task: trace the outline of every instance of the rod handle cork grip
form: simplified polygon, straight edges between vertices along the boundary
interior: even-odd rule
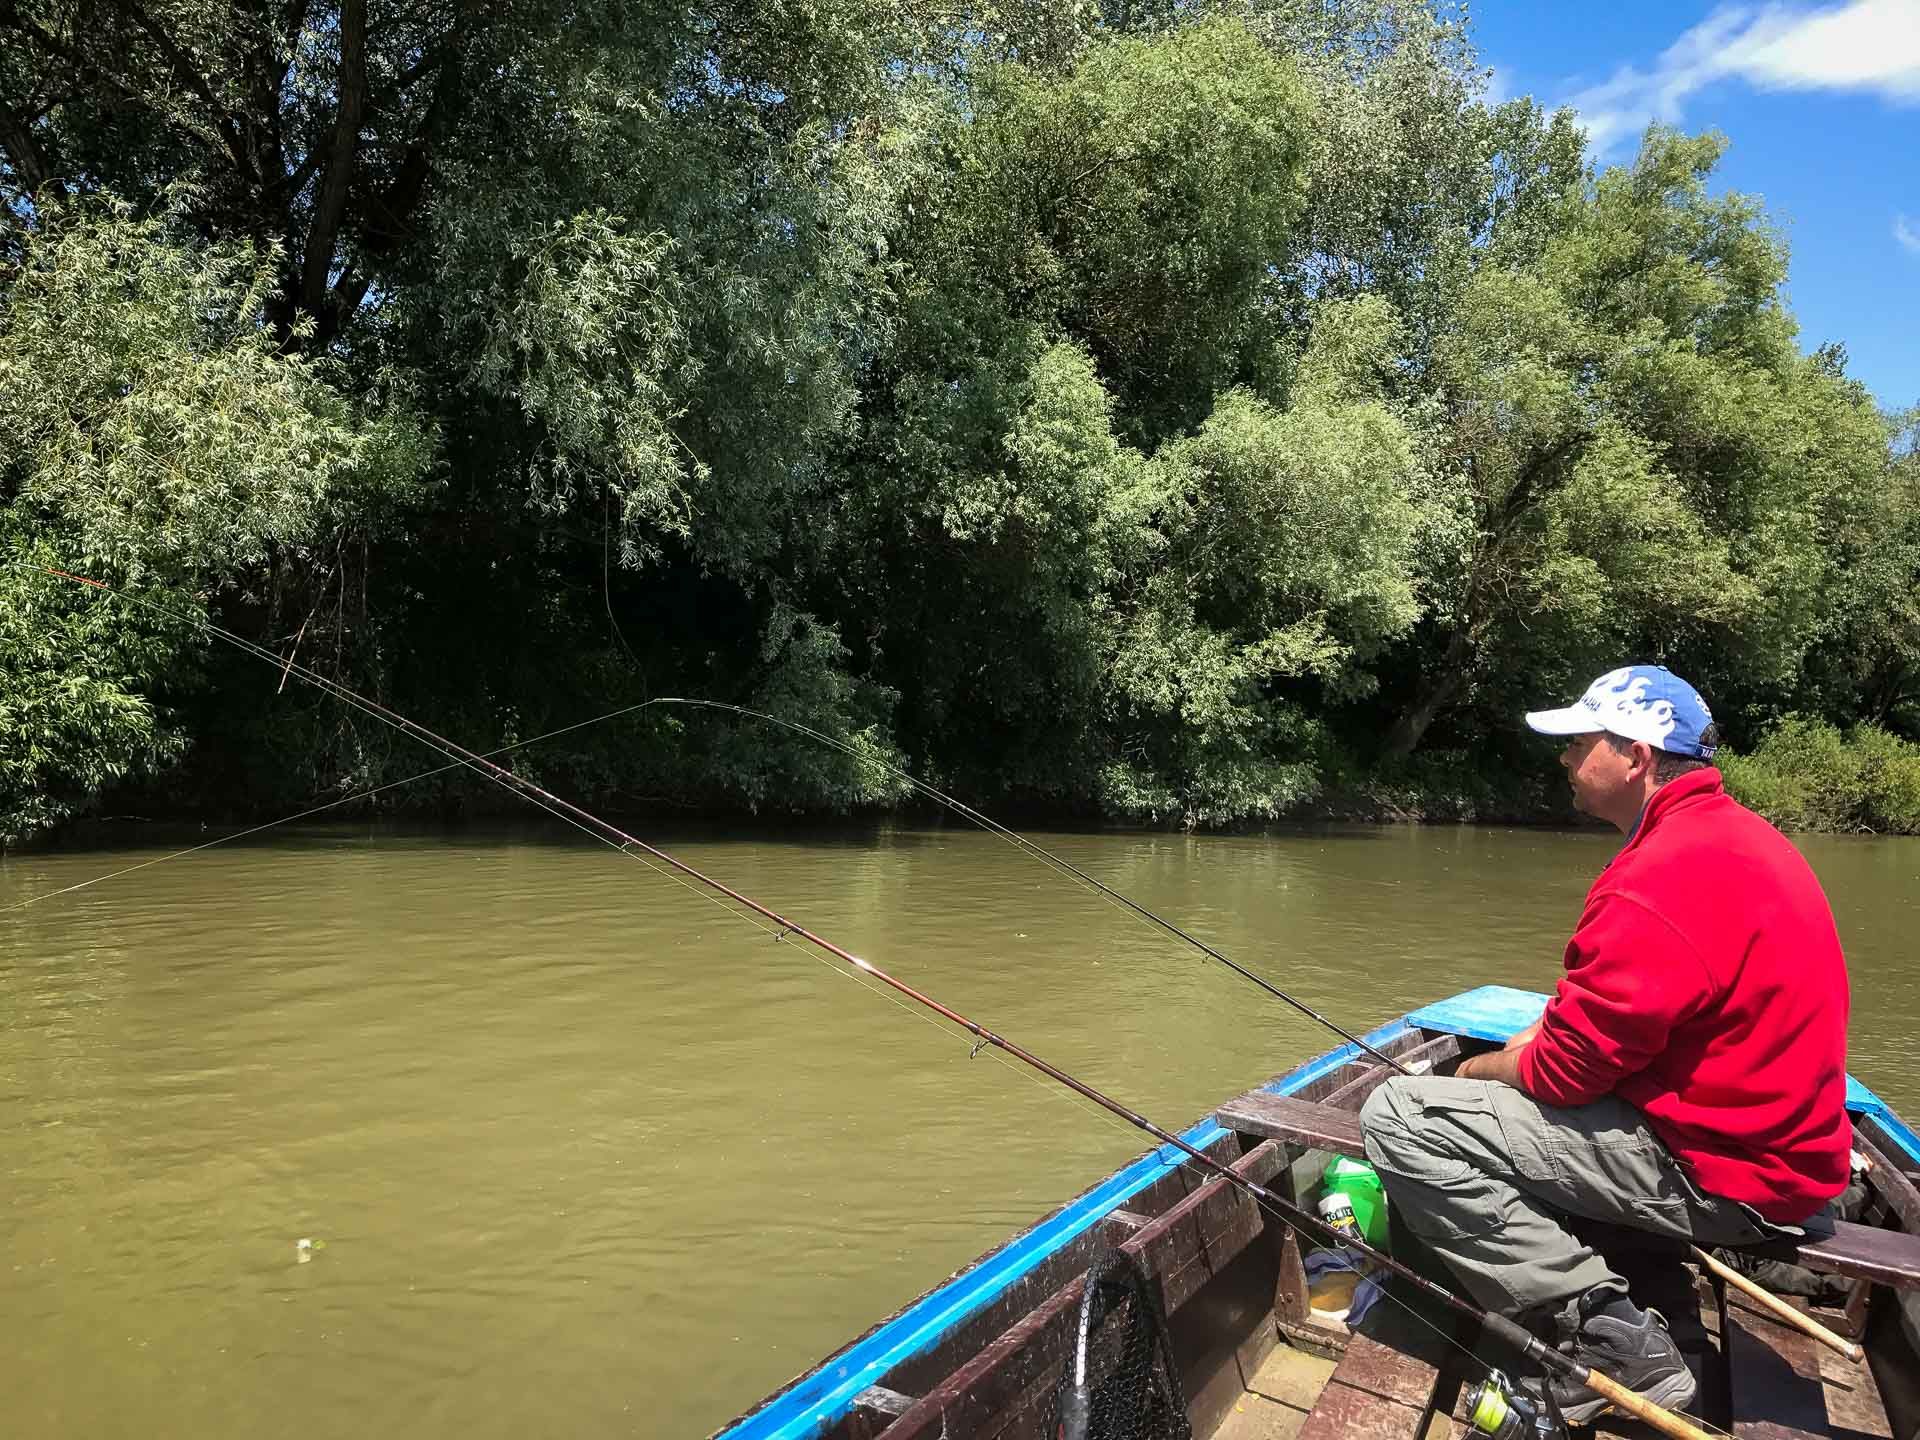
[[[1582,1383],[1609,1401],[1616,1408],[1632,1415],[1677,1440],[1720,1440],[1683,1417],[1667,1410],[1596,1370],[1588,1370]]]
[[[1704,1431],[1683,1417],[1665,1409],[1598,1371],[1587,1368],[1571,1357],[1548,1345],[1507,1317],[1488,1312],[1481,1317],[1484,1331],[1511,1346],[1522,1355],[1581,1382],[1623,1411],[1631,1414],[1676,1440],[1723,1440]]]
[[[1863,1362],[1865,1352],[1859,1344],[1845,1339],[1813,1318],[1773,1295],[1748,1277],[1721,1262],[1700,1248],[1690,1247],[1696,1259],[1716,1276],[1748,1297],[1786,1324],[1800,1330],[1855,1364]]]

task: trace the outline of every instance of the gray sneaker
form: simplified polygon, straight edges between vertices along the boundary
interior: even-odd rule
[[[1581,1307],[1582,1321],[1576,1337],[1558,1348],[1589,1369],[1596,1369],[1661,1407],[1676,1411],[1693,1404],[1698,1391],[1695,1378],[1657,1311],[1642,1311],[1618,1291],[1595,1292]],[[1581,1383],[1558,1373],[1526,1383],[1525,1387],[1537,1401],[1546,1387],[1568,1425],[1589,1425],[1611,1402]]]

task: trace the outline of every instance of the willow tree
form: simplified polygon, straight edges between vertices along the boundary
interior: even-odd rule
[[[1542,687],[1560,688],[1622,652],[1675,662],[1733,704],[1790,684],[1819,630],[1820,601],[1835,572],[1831,540],[1861,496],[1878,489],[1887,461],[1885,424],[1857,389],[1796,347],[1796,328],[1781,299],[1788,252],[1756,201],[1738,194],[1711,195],[1707,183],[1725,142],[1653,130],[1632,167],[1609,170],[1560,198],[1542,235],[1517,256],[1497,242],[1470,258],[1471,271],[1433,344],[1430,384],[1441,409],[1433,444],[1474,517],[1471,536],[1432,578],[1416,679],[1390,732],[1389,753],[1408,754],[1447,708],[1471,701],[1501,713]]]
[[[257,570],[274,549],[308,544],[347,514],[401,501],[417,482],[427,439],[403,407],[377,412],[345,404],[323,363],[282,354],[263,322],[273,257],[244,244],[181,245],[165,219],[49,209],[9,281],[0,315],[0,660],[0,842],[63,819],[107,784],[176,758],[187,738],[172,706],[196,677],[208,595]],[[46,572],[57,567],[137,588],[144,604],[130,605]]]
[[[1110,626],[1102,799],[1116,812],[1201,824],[1280,815],[1320,795],[1330,757],[1324,717],[1331,706],[1369,698],[1377,685],[1371,667],[1388,643],[1408,633],[1419,612],[1415,586],[1418,535],[1436,524],[1415,430],[1387,395],[1399,326],[1391,307],[1377,297],[1322,304],[1282,406],[1240,388],[1226,392],[1197,432],[1161,448],[1149,469],[1153,540],[1106,590],[1100,607]]]
[[[1149,462],[1162,443],[1189,433],[1248,369],[1264,269],[1299,215],[1311,107],[1290,63],[1265,51],[1239,23],[1216,22],[1145,38],[1104,39],[1061,74],[1007,64],[985,67],[922,125],[892,141],[911,175],[888,247],[898,266],[884,334],[862,373],[858,441],[833,462],[846,487],[819,567],[819,605],[860,620],[860,648],[902,698],[902,732],[912,749],[939,754],[974,785],[996,784],[1076,801],[1090,799],[1111,736],[1102,728],[1112,641],[1109,588],[1163,542],[1155,528],[1165,488]]]
[[[432,442],[413,458],[434,483],[411,489],[403,523],[385,501],[325,505],[237,550],[211,590],[224,618],[289,640],[298,632],[361,685],[398,686],[478,740],[633,686],[612,660],[604,619],[591,646],[563,598],[570,576],[608,553],[631,570],[687,564],[751,592],[726,655],[763,697],[838,696],[857,683],[837,668],[838,642],[764,584],[796,496],[819,481],[818,452],[847,422],[854,352],[846,343],[878,266],[873,236],[891,214],[890,181],[848,137],[881,123],[907,71],[937,68],[979,16],[855,3],[773,13],[763,7],[467,6],[328,0],[270,8],[205,0],[151,4],[26,0],[0,9],[0,214],[9,268],[0,269],[0,302],[16,332],[37,303],[22,278],[49,267],[69,273],[52,217],[112,205],[152,226],[80,277],[67,318],[77,327],[119,303],[142,264],[184,275],[243,255],[259,282],[192,340],[203,360],[225,347],[300,375],[316,411],[350,433],[400,421]],[[268,452],[278,441],[271,420],[208,395],[181,401],[191,423],[232,428],[240,452]],[[163,452],[114,491],[120,529],[136,532],[169,479]],[[259,476],[293,497],[335,469],[288,453]],[[25,448],[9,456],[6,501],[43,458]],[[1077,29],[1035,12],[1027,30],[1064,47]],[[42,519],[84,492],[36,484]],[[147,375],[129,363],[103,379],[138,395]],[[194,724],[227,725],[229,710],[208,706]],[[110,431],[119,411],[73,410]],[[316,729],[293,725],[296,753]]]

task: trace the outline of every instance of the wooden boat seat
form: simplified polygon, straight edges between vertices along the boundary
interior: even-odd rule
[[[1769,1257],[1785,1260],[1816,1270],[1904,1289],[1920,1289],[1920,1235],[1839,1221],[1832,1236],[1756,1248]],[[1314,1149],[1364,1158],[1360,1120],[1357,1112],[1255,1089],[1236,1098],[1215,1112],[1218,1124],[1241,1134],[1296,1143]]]
[[[1297,1435],[1296,1440],[1387,1440],[1419,1435],[1430,1410],[1447,1359],[1442,1344],[1433,1335],[1410,1335],[1392,1346],[1365,1334],[1355,1333]]]

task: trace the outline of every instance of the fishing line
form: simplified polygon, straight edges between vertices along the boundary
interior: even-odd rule
[[[491,779],[593,839],[686,889],[728,916],[746,921],[778,942],[793,932],[816,940],[810,933],[638,840],[490,761],[489,757],[662,702],[646,701],[481,755],[470,752],[324,676],[203,618],[166,607],[91,579],[48,567],[21,562],[25,567],[95,588],[121,601],[177,619],[186,619],[239,649],[300,678],[358,710],[391,725],[450,758],[449,764],[365,793],[369,794],[462,767]],[[834,974],[846,977],[945,1033],[937,1021],[854,972],[845,971],[813,952],[802,952]],[[995,1053],[992,1059],[1057,1094],[1040,1076]],[[13,909],[109,879],[107,875],[8,907]],[[176,853],[186,855],[241,836],[236,834]],[[123,874],[176,857],[169,854],[113,874]],[[344,803],[344,799],[292,816],[289,821]],[[1103,1113],[1075,1098],[1076,1106],[1091,1113]],[[776,922],[773,926],[761,922],[760,914]],[[694,875],[703,883],[696,885],[686,875]],[[649,855],[668,862],[658,865]]]
[[[900,768],[807,725],[741,705],[690,697],[660,697],[656,703],[718,710],[767,722],[809,737],[896,778],[1053,868],[1093,888],[1106,900],[1196,948],[1368,1054],[1402,1074],[1410,1073],[1396,1060],[1171,921],[1150,910],[1060,856]]]
[[[101,591],[111,597],[158,614],[195,623],[210,634],[289,673],[449,757],[449,768],[462,767],[491,779],[574,828],[706,899],[727,914],[745,919],[776,939],[796,935],[965,1029],[983,1043],[1003,1050],[1129,1125],[1202,1160],[1203,1164],[1247,1188],[1257,1203],[1269,1194],[1183,1141],[1061,1071],[802,926],[532,782],[323,675],[202,617],[170,608],[95,580],[46,566],[17,561],[23,566]],[[1286,1211],[1267,1206],[1278,1218],[1287,1219]]]
[[[1189,1157],[1310,1238],[1318,1236],[1356,1252],[1411,1285],[1416,1292],[1468,1316],[1524,1357],[1596,1388],[1609,1399],[1647,1404],[1624,1386],[1558,1352],[1512,1320],[1470,1303],[1386,1253],[1342,1234],[1318,1216],[1241,1175],[1221,1161],[1065,1071],[867,961],[675,857],[392,710],[205,619],[183,614],[100,582],[44,566],[31,567],[173,618],[196,621],[209,633],[290,672],[485,776],[620,852],[659,861],[685,883],[696,882],[840,960],[973,1035],[978,1042],[995,1047],[1132,1126]],[[1490,1374],[1493,1368],[1382,1285],[1381,1292]]]
[[[92,878],[0,907],[0,913],[8,913],[148,868],[231,842],[236,841],[453,770],[467,767],[458,759],[445,765],[353,793],[308,809]],[[567,733],[644,709],[654,702],[648,701],[624,707],[486,752],[482,758],[490,758],[528,747]]]

